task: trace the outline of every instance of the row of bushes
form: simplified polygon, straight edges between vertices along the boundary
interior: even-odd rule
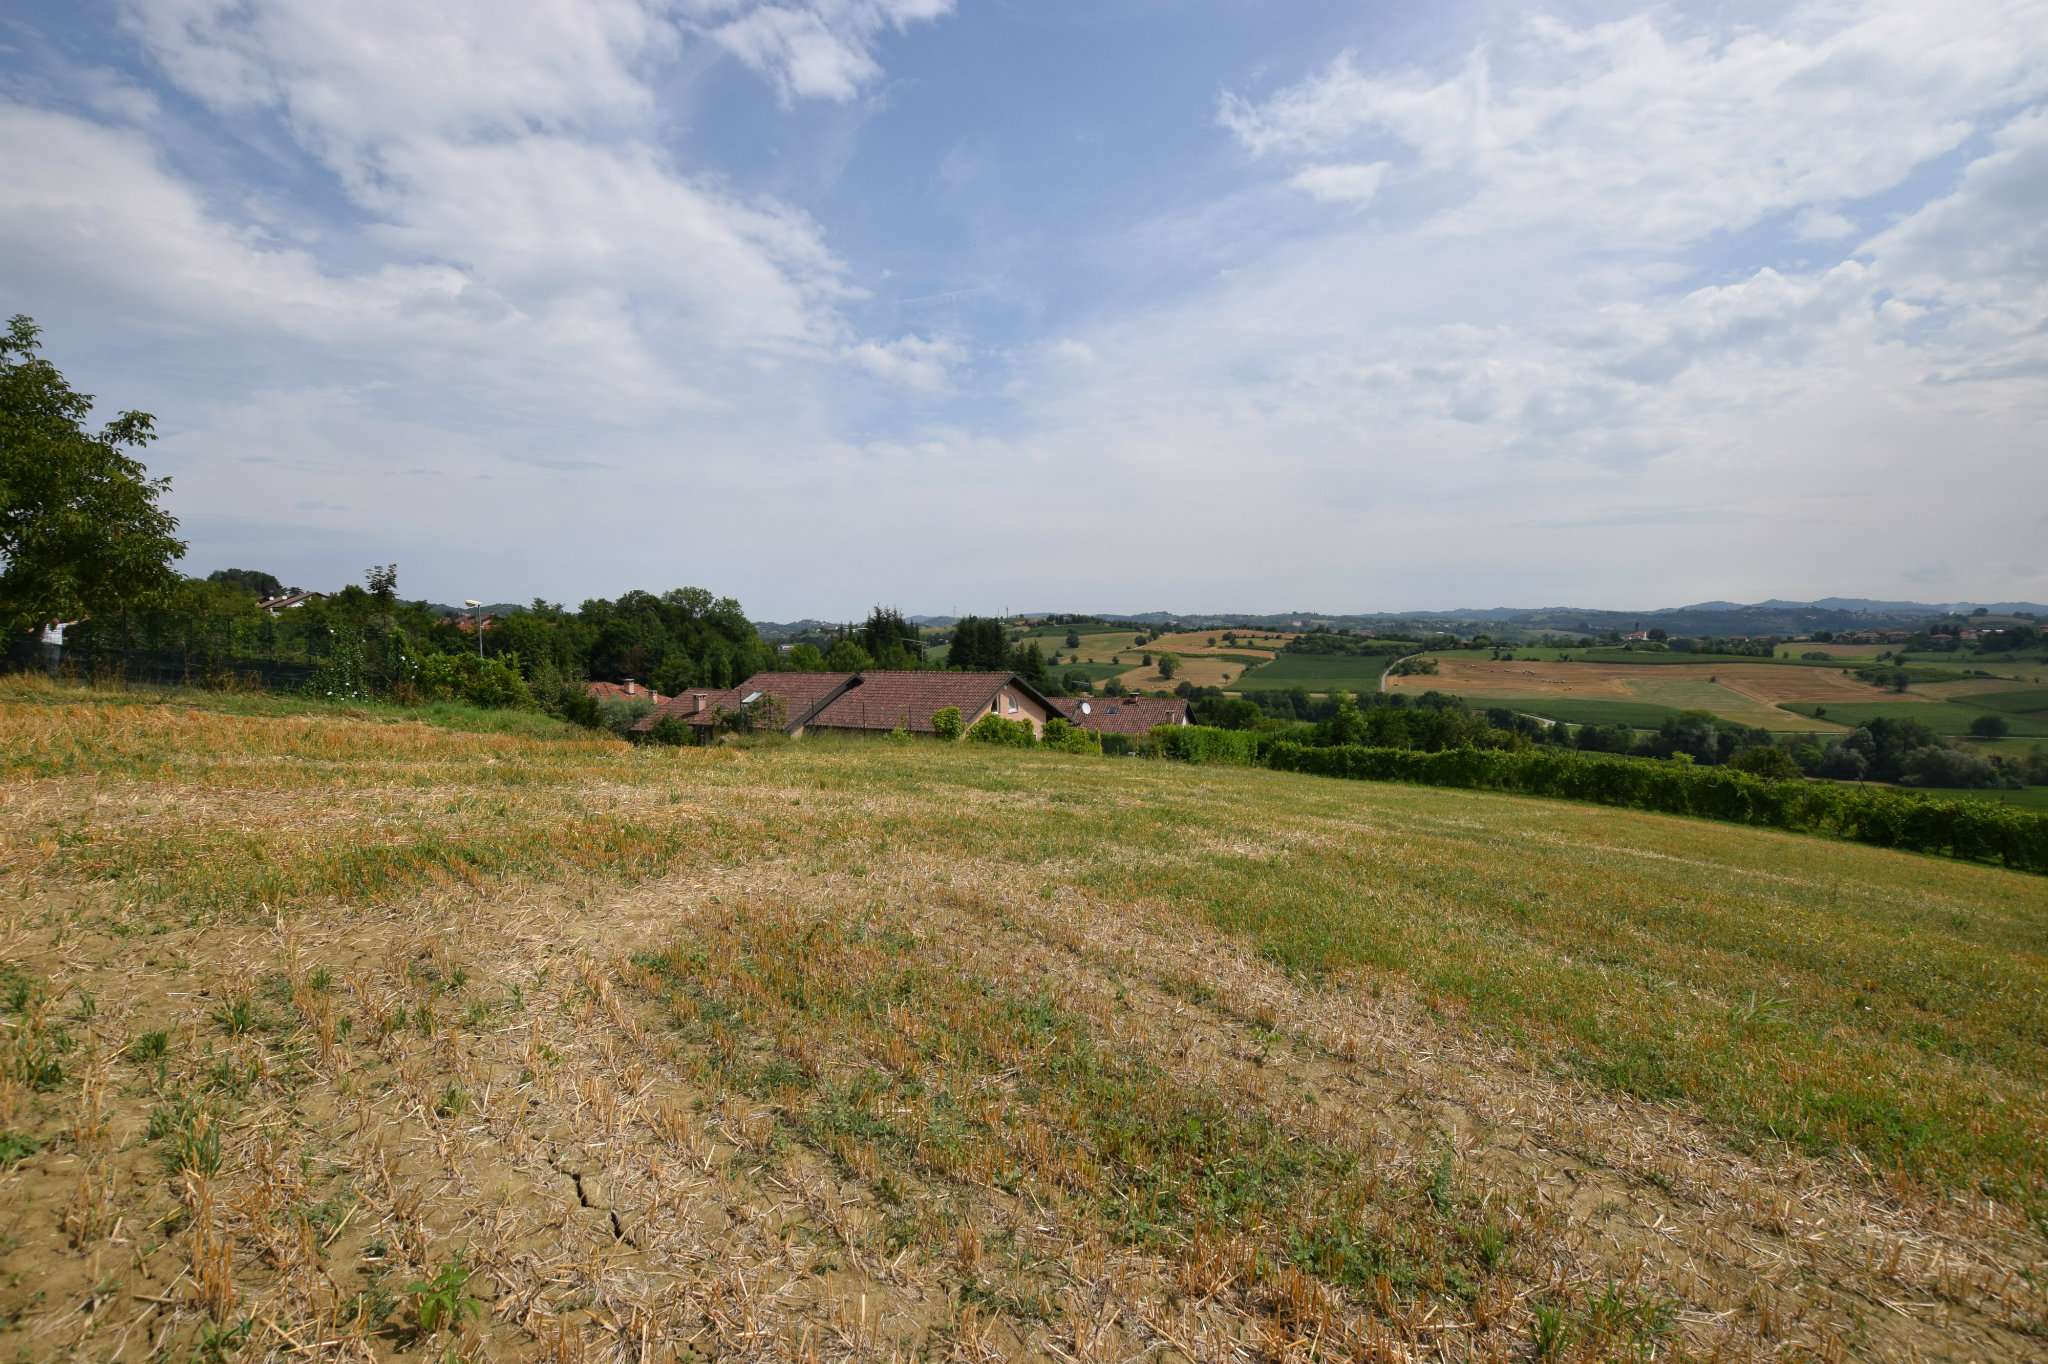
[[[1168,759],[1203,764],[1256,765],[1259,760],[1259,736],[1253,732],[1196,725],[1155,727],[1151,732],[1157,754]]]
[[[1983,801],[1937,801],[1881,789],[1796,780],[1769,780],[1730,769],[1594,756],[1554,749],[1516,751],[1459,749],[1431,752],[1360,746],[1312,747],[1284,741],[1271,746],[1264,759],[1274,769],[1354,779],[1379,780],[1541,795],[1828,835],[1879,846],[2003,864],[2017,869],[2048,873],[2048,816]]]

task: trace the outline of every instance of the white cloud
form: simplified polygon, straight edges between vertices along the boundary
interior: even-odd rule
[[[1837,241],[1852,235],[1858,230],[1854,221],[1831,209],[1815,206],[1802,210],[1792,224],[1792,233],[1803,240],[1820,242]]]
[[[1754,224],[1773,213],[1864,197],[1895,185],[1917,166],[1962,144],[1976,115],[2048,93],[2048,9],[2036,0],[1927,5],[1914,0],[1868,5],[1807,4],[1776,25],[1715,32],[1669,14],[1645,14],[1582,29],[1540,17],[1509,38],[1474,51],[1463,71],[1445,78],[1419,71],[1369,74],[1354,53],[1341,53],[1322,71],[1261,101],[1226,93],[1219,119],[1253,155],[1293,158],[1392,152],[1426,171],[1461,177],[1470,191],[1441,221],[1469,233],[1535,221],[1570,222],[1619,242],[1681,242]]]
[[[424,6],[396,0],[345,6],[302,0],[248,6],[232,0],[134,0],[125,22],[166,73],[188,92],[227,114],[274,111],[305,150],[329,168],[368,221],[361,234],[394,262],[380,271],[328,278],[305,256],[253,247],[255,223],[236,223],[183,187],[142,142],[123,143],[118,157],[172,207],[190,253],[206,239],[207,268],[174,276],[136,269],[138,291],[199,315],[395,342],[536,402],[553,395],[594,415],[736,402],[765,363],[830,360],[857,344],[838,307],[858,295],[814,221],[776,200],[745,197],[676,163],[656,128],[650,78],[685,39],[676,11],[657,0],[539,0],[510,23],[494,0]],[[871,47],[883,31],[946,14],[951,0],[823,0],[797,7],[700,0],[679,17],[723,29],[800,10],[859,61],[843,74],[855,86],[875,75]],[[861,367],[897,383],[936,392],[948,357],[876,342]],[[762,59],[764,72],[807,94],[822,68]],[[149,235],[139,216],[122,210],[94,236]],[[57,158],[37,160],[42,174],[94,196]],[[142,241],[139,258],[162,257],[167,243]],[[84,124],[67,135],[110,149]],[[204,276],[224,281],[226,288],[186,288]]]
[[[954,0],[804,0],[787,3],[751,3],[747,0],[697,0],[690,6],[706,19],[705,32],[735,57],[774,82],[786,101],[796,96],[846,102],[880,77],[881,67],[873,49],[885,30],[902,31],[913,23],[936,20],[952,12]]]
[[[890,342],[864,341],[847,349],[847,358],[861,369],[881,379],[921,394],[939,396],[952,392],[952,370],[966,360],[967,352],[958,341],[947,337],[927,338],[914,335],[907,335]]]
[[[1296,173],[1288,183],[1322,202],[1360,204],[1367,203],[1377,194],[1388,169],[1387,162],[1378,162],[1367,164],[1332,164],[1311,166]]]

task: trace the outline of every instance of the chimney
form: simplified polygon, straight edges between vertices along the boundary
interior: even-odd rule
[[[692,692],[691,697],[691,714],[697,714],[702,712],[704,706],[705,698],[703,692]]]
[[[624,679],[623,684],[623,690],[626,695],[630,696],[637,695],[636,683],[634,679],[629,677]]]

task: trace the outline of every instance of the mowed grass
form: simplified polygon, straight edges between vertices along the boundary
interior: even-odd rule
[[[635,1358],[641,1340],[706,1332],[702,1354],[805,1358],[804,1340],[839,1340],[828,1356],[1125,1358],[1176,1340],[1184,1357],[1362,1358],[1381,1346],[1466,1359],[1686,1356],[1693,1331],[1738,1348],[1939,1352],[1968,1313],[1976,1356],[2024,1357],[2048,1316],[2012,1264],[2036,1262],[2048,1181],[2048,878],[1634,811],[1269,773],[904,741],[635,750],[603,738],[484,733],[316,710],[276,717],[0,683],[0,888],[10,903],[0,1098],[22,1240],[0,1246],[0,1310],[41,1358],[207,1357],[246,1318],[252,1350],[344,1340],[343,1356],[440,1357],[442,1341],[406,1289],[456,1262],[488,1266],[501,1287],[464,1358]],[[1910,1342],[1890,1315],[1812,1305],[1842,1282],[1946,1305]],[[1791,1299],[1724,1247],[1732,1210],[1798,1272]],[[1783,1189],[1884,1201],[1786,1211]],[[1902,1259],[1855,1237],[1905,1216]],[[121,1301],[103,1336],[76,1301]],[[1642,1237],[1612,1244],[1626,1208],[1645,1208]],[[1543,1193],[1557,1185],[1599,1192],[1575,1211]],[[788,1314],[786,1355],[763,1346],[775,1314]]]
[[[253,838],[240,808],[65,828],[47,872],[193,913],[262,913],[328,897],[377,902],[424,886],[560,872],[642,877],[706,854],[744,859],[830,832],[837,861],[918,848],[1027,864],[1056,857],[1073,885],[1116,897],[1160,898],[1305,976],[1342,982],[1395,972],[1629,1093],[1690,1100],[1737,1128],[1824,1148],[1853,1148],[1894,1168],[2038,1196],[2048,1189],[2043,1080],[2048,1078],[2048,879],[1679,819],[1505,797],[1328,781],[1286,774],[1110,763],[932,745],[822,744],[702,754],[365,724],[343,717],[272,720],[161,707],[38,698],[5,710],[9,777],[86,774],[171,791],[235,785],[304,790],[457,782],[476,796],[430,818],[403,814],[338,840],[324,819],[274,822]],[[722,804],[733,786],[787,783],[892,796],[909,804],[878,826],[811,825],[798,809],[762,828]],[[569,814],[581,783],[667,794]],[[1247,842],[1242,852],[1189,853],[1216,839]],[[1752,1066],[1761,1045],[1775,1064]]]

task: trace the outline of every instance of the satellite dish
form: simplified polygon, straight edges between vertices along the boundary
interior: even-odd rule
[[[1092,714],[1091,704],[1084,700],[1080,705],[1080,711],[1084,714]]]

